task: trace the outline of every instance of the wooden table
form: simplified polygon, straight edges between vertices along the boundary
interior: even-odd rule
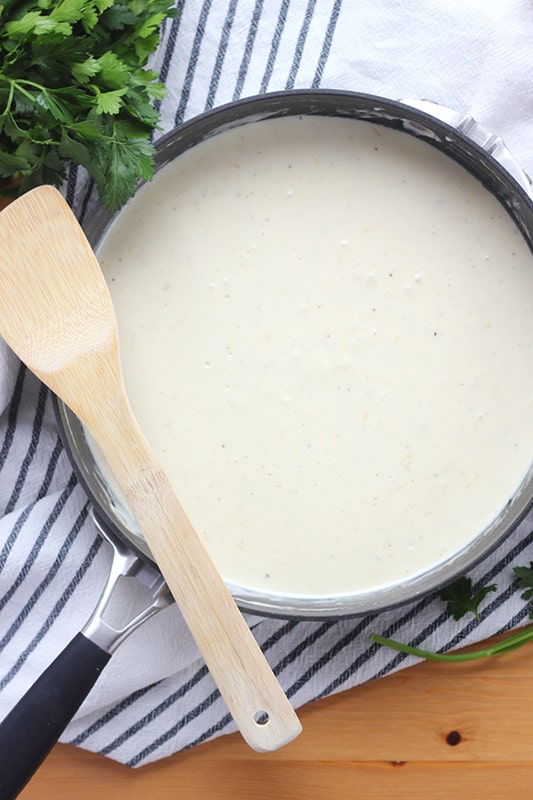
[[[247,747],[237,733],[140,769],[132,770],[102,757],[59,744],[20,796],[23,800],[106,800],[171,800],[367,800],[405,800],[503,800],[533,800],[533,645],[498,658],[459,664],[424,663],[301,709],[304,732],[294,743],[275,753],[257,755]]]

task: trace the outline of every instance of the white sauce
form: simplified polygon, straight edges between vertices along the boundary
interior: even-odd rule
[[[325,595],[363,591],[396,583],[427,570],[464,547],[501,511],[530,468],[533,450],[533,259],[519,232],[497,201],[463,170],[428,145],[412,137],[361,121],[311,117],[270,120],[230,130],[187,152],[158,174],[127,206],[98,251],[117,307],[125,381],[136,416],[167,470],[183,504],[226,580],[288,595]]]

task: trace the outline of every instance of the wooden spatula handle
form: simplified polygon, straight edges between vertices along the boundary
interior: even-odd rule
[[[116,322],[110,294],[95,256],[76,219],[59,193],[51,187],[40,187],[19,199],[3,212],[0,228],[0,279],[0,331],[24,362],[65,402],[93,434],[121,488],[218,687],[245,739],[256,750],[274,750],[292,740],[301,730],[300,723],[224,583],[180,505],[168,481],[131,414],[120,371]]]
[[[243,736],[252,748],[258,751],[270,751],[285,745],[301,732],[301,724],[221,577],[178,500],[164,472],[157,461],[130,411],[117,397],[111,402],[106,404],[107,414],[98,414],[98,419],[85,422],[98,430],[92,430],[121,488],[192,634],[229,709]]]

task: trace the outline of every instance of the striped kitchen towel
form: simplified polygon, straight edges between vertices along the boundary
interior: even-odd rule
[[[187,0],[178,3],[181,14],[164,25],[162,43],[152,63],[169,88],[161,107],[161,133],[207,109],[244,96],[282,89],[318,87],[354,90],[392,97],[421,97],[472,113],[483,126],[501,135],[525,170],[533,173],[533,105],[530,36],[533,23],[533,8],[527,0],[465,0],[442,3],[437,0],[358,0]],[[87,499],[77,482],[59,440],[50,395],[0,342],[0,713],[1,718],[86,621],[96,603],[109,566],[109,553],[98,537],[90,517]],[[431,649],[448,649],[468,644],[525,623],[529,614],[513,576],[513,567],[533,561],[533,519],[530,515],[504,543],[470,573],[475,587],[496,583],[497,591],[486,597],[479,619],[451,620],[438,596],[431,596],[396,610],[353,620],[313,622],[248,618],[257,638],[293,704],[299,706],[413,664],[414,659],[373,645],[368,636],[373,631]],[[136,767],[236,729],[174,605],[147,622],[118,650],[62,739]],[[64,191],[83,223],[89,218],[97,198],[83,171],[72,168]]]

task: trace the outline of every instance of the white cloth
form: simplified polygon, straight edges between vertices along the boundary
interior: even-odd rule
[[[162,44],[153,61],[169,88],[161,109],[162,131],[211,107],[251,94],[288,88],[322,87],[353,90],[391,97],[427,98],[471,114],[484,126],[503,137],[522,166],[533,174],[533,113],[531,37],[533,29],[533,7],[528,0],[425,0],[269,0],[185,0],[180,18],[166,22]],[[96,535],[83,491],[72,479],[72,470],[59,444],[49,395],[2,345],[0,349],[0,713],[1,718],[87,620],[98,598],[109,564],[109,554]],[[471,573],[474,583],[498,583],[498,590],[486,599],[479,622],[472,617],[453,622],[436,596],[369,618],[331,622],[303,622],[250,618],[256,635],[295,707],[412,664],[414,660],[372,645],[367,636],[374,631],[433,649],[474,642],[527,621],[527,610],[513,579],[513,566],[533,560],[533,519],[531,515],[512,536]],[[62,739],[135,767],[236,729],[174,605],[145,624],[117,651]],[[73,169],[66,189],[82,221],[90,212],[85,175]]]

